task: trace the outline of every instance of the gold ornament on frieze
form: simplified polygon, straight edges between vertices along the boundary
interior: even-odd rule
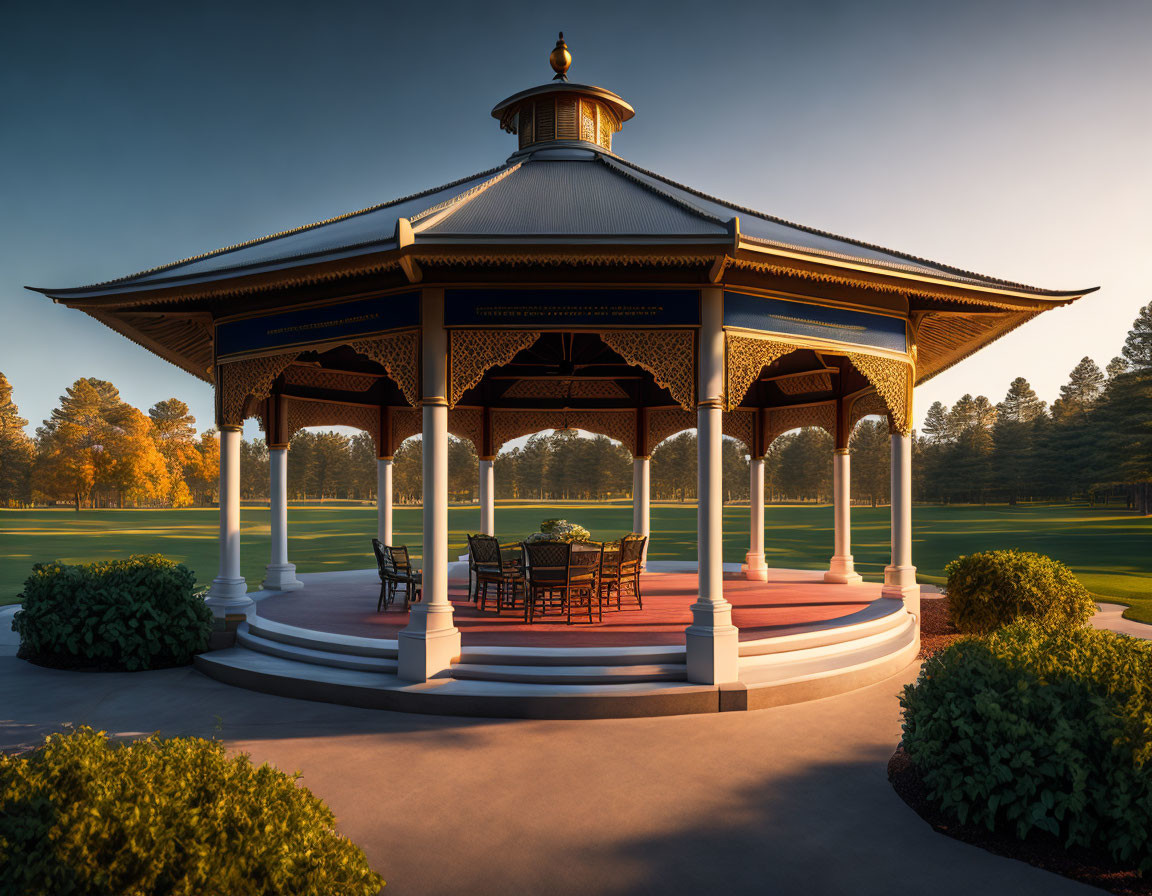
[[[686,410],[695,409],[695,387],[696,373],[694,333],[690,330],[607,330],[600,333],[602,341],[631,365],[639,367],[651,373],[657,384],[668,390],[674,400]]]
[[[531,347],[541,336],[540,331],[455,329],[450,332],[450,365],[448,407],[453,408],[465,392],[480,383],[485,372],[489,369],[507,364],[521,351]]]
[[[765,339],[732,333],[725,333],[726,358],[725,362],[726,378],[726,409],[732,410],[739,406],[764,368],[779,358],[796,350],[796,346]]]
[[[619,411],[538,410],[492,410],[493,447],[498,450],[510,440],[545,430],[579,429],[620,441],[629,451],[635,454],[635,411],[630,409]]]
[[[390,377],[397,385],[405,399],[410,405],[415,406],[419,399],[419,345],[420,335],[418,331],[408,331],[348,342],[349,348],[383,366]]]
[[[644,453],[649,453],[664,440],[673,435],[696,426],[696,416],[694,412],[679,408],[659,408],[648,411],[648,444]]]
[[[786,377],[774,381],[776,386],[785,394],[791,396],[831,391],[832,387],[831,378],[827,372],[818,372],[797,376]]]
[[[249,399],[260,401],[270,397],[275,379],[294,362],[300,352],[242,360],[220,365],[220,381],[216,388],[221,391],[221,425],[242,426]]]
[[[478,455],[483,452],[482,440],[483,426],[483,411],[478,408],[451,408],[448,413],[448,430],[450,434],[458,438],[470,441]]]
[[[853,365],[875,388],[891,416],[894,428],[902,435],[910,434],[912,427],[912,405],[911,398],[914,373],[912,365],[908,361],[857,353],[848,353],[847,357]]]
[[[321,426],[347,426],[367,432],[376,441],[379,431],[379,408],[360,405],[344,405],[326,402],[286,398],[286,437],[290,440],[294,434],[303,428]],[[378,457],[383,446],[377,444]]]
[[[881,397],[876,392],[869,392],[854,399],[851,405],[849,415],[849,434],[860,421],[869,416],[879,416],[887,418],[888,414],[888,409]]]
[[[337,391],[364,392],[370,390],[377,380],[371,376],[361,376],[354,374],[314,367],[304,367],[294,366],[285,371],[284,378],[286,384]]]
[[[392,408],[392,444],[389,448],[389,455],[394,455],[396,450],[405,440],[421,433],[423,429],[422,418],[422,410],[411,407],[404,408]]]
[[[721,419],[721,429],[723,434],[738,440],[751,452],[754,452],[755,410],[733,410],[723,412]]]

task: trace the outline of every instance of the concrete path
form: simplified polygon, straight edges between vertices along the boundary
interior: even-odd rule
[[[542,722],[451,719],[353,709],[263,695],[225,686],[188,669],[130,674],[70,673],[37,668],[10,656],[0,656],[0,748],[31,744],[66,723],[87,723],[120,734],[151,732],[215,736],[283,769],[303,771],[303,782],[332,806],[342,831],[365,848],[373,866],[385,875],[388,894],[582,894],[892,894],[1086,894],[1097,891],[937,835],[900,801],[886,780],[886,763],[900,736],[897,692],[915,676],[915,667],[878,685],[826,700],[757,712],[652,719]]]
[[[1137,621],[1123,618],[1123,613],[1128,609],[1128,605],[1123,605],[1107,603],[1097,603],[1097,613],[1089,622],[1096,628],[1110,630],[1135,637],[1147,639],[1152,638],[1152,625]]]

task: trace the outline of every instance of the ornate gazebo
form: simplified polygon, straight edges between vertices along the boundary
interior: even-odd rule
[[[285,459],[290,438],[301,427],[345,424],[373,434],[379,457],[379,538],[391,543],[391,457],[402,440],[423,435],[424,598],[397,639],[398,675],[411,683],[445,675],[463,648],[448,597],[447,448],[449,433],[473,441],[480,459],[481,529],[493,534],[493,458],[508,440],[543,429],[568,427],[607,434],[635,456],[634,529],[648,534],[648,455],[664,437],[690,427],[698,429],[698,590],[684,644],[688,682],[720,686],[740,678],[739,637],[722,587],[720,462],[722,434],[741,440],[751,456],[751,537],[744,570],[748,577],[764,577],[763,456],[775,437],[798,426],[822,426],[835,440],[835,539],[826,582],[857,583],[850,544],[848,440],[853,427],[865,415],[886,415],[891,429],[892,551],[881,599],[899,601],[915,622],[920,601],[911,548],[911,446],[913,388],[1048,309],[1072,302],[1088,291],[1046,290],[983,276],[789,222],[706,195],[624,160],[613,151],[613,139],[635,110],[609,90],[567,81],[570,57],[561,39],[550,58],[556,78],[499,102],[491,113],[518,144],[506,162],[445,186],[93,286],[39,291],[84,312],[215,387],[220,441],[220,567],[207,602],[220,617],[243,617],[253,606],[240,571],[239,441],[245,418],[260,418],[271,450],[272,548],[264,588],[287,591],[300,586],[287,552]]]

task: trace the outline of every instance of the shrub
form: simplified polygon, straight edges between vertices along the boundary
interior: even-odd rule
[[[1148,872],[1152,867],[1152,645],[1136,639],[1087,627],[1062,631],[1019,622],[983,639],[963,639],[925,661],[917,682],[903,691],[903,745],[925,784],[931,800],[964,823],[975,823],[1024,838],[1034,831],[1048,832],[1067,845],[1107,850],[1115,860]]]
[[[334,817],[325,804],[290,776],[265,764],[257,768],[245,754],[229,759],[221,743],[201,739],[153,737],[120,745],[110,743],[103,733],[84,727],[68,735],[50,735],[39,749],[20,756],[0,756],[0,891],[33,896],[148,894],[375,894],[383,883],[369,867],[361,850],[334,830]]]
[[[961,632],[983,634],[1018,620],[1027,619],[1048,627],[1076,627],[1085,625],[1095,612],[1095,605],[1089,593],[1064,564],[1040,554],[1008,550],[978,553],[960,557],[946,566],[949,621]]]
[[[192,655],[207,648],[213,618],[203,599],[193,594],[194,574],[186,567],[157,555],[142,555],[120,560],[84,565],[36,564],[21,596],[23,608],[14,615],[13,628],[20,633],[22,656],[56,665],[86,665],[118,669],[137,670],[190,663]]]

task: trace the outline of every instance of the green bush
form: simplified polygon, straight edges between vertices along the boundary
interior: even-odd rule
[[[926,786],[931,800],[963,822],[977,823],[1024,838],[1035,830],[1050,833],[1067,845],[1107,850],[1116,861],[1148,871],[1152,868],[1152,644],[1110,632],[1091,629],[1058,630],[1020,622],[985,638],[963,639],[925,661],[917,682],[903,691],[903,745]]]
[[[245,754],[229,759],[221,743],[195,738],[149,738],[116,746],[102,733],[83,727],[69,735],[50,735],[39,749],[21,756],[0,757],[0,892],[34,896],[121,896],[125,894],[302,894],[375,894],[383,882],[369,867],[362,851],[334,830],[334,816],[324,803],[286,774],[267,765],[256,767]]]
[[[14,615],[13,627],[21,636],[21,655],[56,665],[84,665],[133,670],[188,664],[194,654],[207,648],[213,618],[202,598],[193,594],[195,576],[188,568],[158,555],[140,555],[126,559],[84,565],[36,564],[21,596],[22,609]]]
[[[1095,605],[1089,593],[1064,564],[1039,554],[1009,550],[1001,550],[962,556],[946,565],[949,621],[961,632],[983,634],[1018,620],[1032,620],[1046,627],[1076,627],[1085,625],[1095,612]]]

